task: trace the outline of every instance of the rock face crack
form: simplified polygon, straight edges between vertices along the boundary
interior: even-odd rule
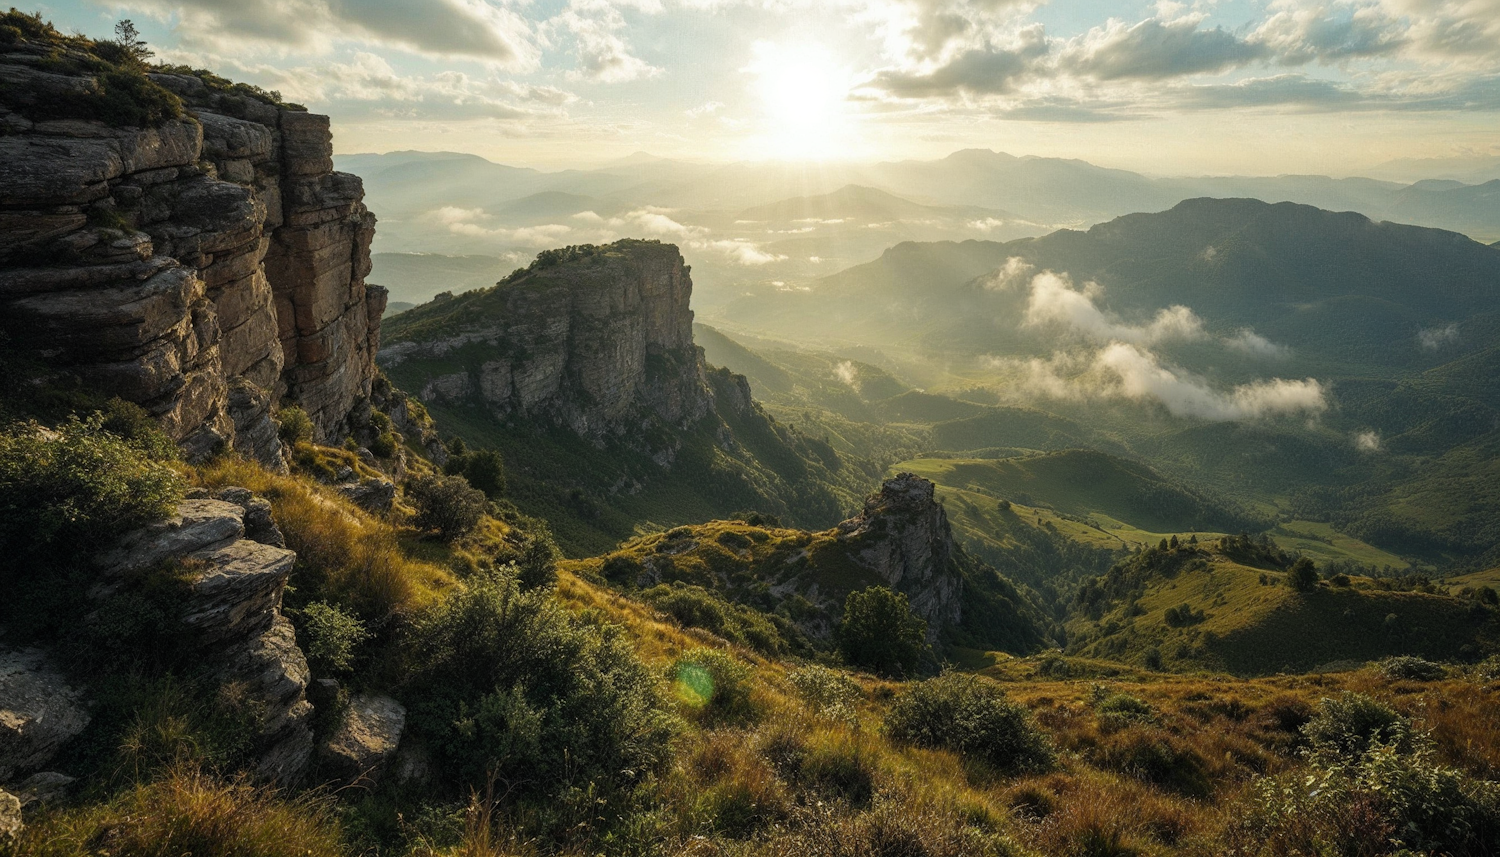
[[[32,122],[9,109],[31,92],[89,91],[93,77],[43,74],[23,64],[21,43],[0,49],[0,231],[0,332],[103,391],[143,405],[192,458],[229,446],[280,470],[284,457],[271,414],[274,403],[287,399],[308,411],[320,441],[345,436],[370,395],[385,290],[366,286],[375,218],[365,209],[360,178],[333,171],[329,118],[208,89],[195,75],[154,74],[151,79],[182,97],[191,116],[153,128],[128,128],[77,120]]]

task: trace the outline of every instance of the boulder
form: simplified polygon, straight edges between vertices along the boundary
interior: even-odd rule
[[[22,817],[22,802],[17,796],[0,789],[0,847],[9,847],[15,844],[24,828]]]
[[[386,479],[366,478],[356,483],[346,483],[335,486],[339,492],[359,506],[367,511],[378,514],[389,512],[393,505],[396,491],[396,484]]]
[[[209,499],[184,500],[172,516],[127,534],[109,551],[101,555],[97,561],[107,575],[121,575],[155,568],[170,559],[183,558],[200,551],[223,547],[241,539],[245,535],[244,510],[233,503]]]
[[[406,713],[404,707],[392,697],[377,695],[359,695],[352,699],[337,730],[326,740],[320,750],[320,757],[331,774],[345,784],[371,788],[376,784],[396,752],[404,729]]]
[[[38,648],[18,650],[0,650],[0,781],[8,781],[18,774],[45,766],[65,743],[83,731],[91,718],[82,703],[83,693],[69,684],[64,676],[48,663],[46,655]]]
[[[54,771],[36,773],[29,777],[14,788],[16,795],[20,800],[22,807],[45,806],[61,800],[76,781],[76,778]]]

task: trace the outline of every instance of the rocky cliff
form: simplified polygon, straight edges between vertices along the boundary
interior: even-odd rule
[[[838,539],[849,547],[856,562],[878,574],[890,587],[908,594],[913,612],[928,621],[929,633],[934,639],[941,628],[961,622],[963,578],[954,561],[955,545],[945,510],[935,500],[935,486],[930,480],[908,473],[901,473],[883,483],[880,489],[868,497],[861,513],[836,527]]]
[[[967,554],[955,541],[943,506],[936,500],[934,483],[907,472],[887,479],[867,497],[860,512],[822,532],[785,529],[758,516],[683,527],[630,540],[605,557],[579,562],[579,571],[598,574],[615,583],[645,589],[661,584],[702,586],[727,598],[787,618],[815,646],[830,646],[849,593],[880,585],[907,595],[912,612],[926,620],[929,641],[954,643],[968,647],[1026,654],[1049,642],[1046,622],[1027,597],[991,567]]]
[[[652,241],[625,240],[605,247],[555,252],[491,288],[439,299],[392,319],[380,363],[390,369],[412,361],[446,365],[449,371],[429,372],[416,388],[424,402],[478,402],[501,421],[527,421],[558,424],[598,444],[610,439],[639,439],[650,424],[679,429],[706,417],[715,409],[701,352],[692,342],[691,278],[677,247]],[[651,452],[669,462],[672,445],[657,441]]]
[[[333,171],[329,118],[279,104],[272,96],[204,74],[171,74],[111,67],[104,43],[17,39],[0,47],[0,327],[12,347],[34,353],[92,385],[146,407],[191,457],[228,445],[273,465],[282,457],[271,412],[281,400],[301,405],[311,416],[320,440],[342,436],[369,396],[385,290],[365,285],[375,219],[364,207],[361,179]],[[136,82],[129,98],[157,106],[143,118],[119,111],[121,74]]]

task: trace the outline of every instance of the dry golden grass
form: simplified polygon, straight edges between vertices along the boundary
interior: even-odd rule
[[[109,802],[75,810],[50,811],[29,818],[16,852],[37,857],[184,857],[340,857],[345,854],[332,802],[317,795],[289,800],[240,780],[222,781],[189,766],[175,766],[158,779],[128,789]]]
[[[310,598],[320,598],[348,605],[367,617],[379,619],[396,612],[409,612],[430,604],[442,591],[453,585],[454,578],[447,568],[435,562],[411,558],[403,548],[396,526],[370,515],[337,493],[307,480],[275,474],[245,459],[223,457],[195,471],[194,482],[208,488],[242,486],[270,500],[277,525],[286,537],[287,546],[299,555],[293,583]]]

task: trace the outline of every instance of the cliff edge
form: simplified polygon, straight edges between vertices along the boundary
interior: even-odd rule
[[[385,291],[365,283],[375,219],[364,206],[361,179],[333,171],[329,119],[282,103],[277,96],[206,74],[148,68],[118,58],[118,45],[58,35],[46,27],[0,43],[0,325],[9,347],[146,408],[191,458],[228,446],[276,467],[283,457],[272,413],[280,401],[299,405],[311,415],[319,441],[343,436],[370,393]]]

